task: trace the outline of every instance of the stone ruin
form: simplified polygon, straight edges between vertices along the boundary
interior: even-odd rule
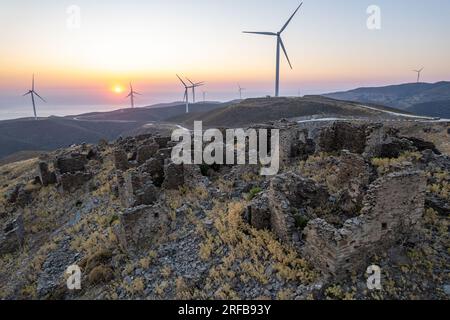
[[[186,185],[194,185],[203,178],[198,165],[177,165],[171,161],[172,143],[170,137],[165,137],[149,135],[119,139],[114,146],[113,154],[117,180],[117,191],[122,205],[125,209],[120,216],[122,230],[118,230],[118,236],[124,246],[131,250],[140,247],[149,245],[157,238],[158,230],[162,230],[167,223],[167,213],[159,201],[162,190],[176,190]]]
[[[48,159],[41,159],[38,165],[38,180],[42,186],[46,186],[54,184],[57,184],[61,192],[72,192],[78,189],[91,179],[93,175],[93,173],[89,171],[88,166],[89,161],[95,159],[100,160],[97,156],[98,152],[97,148],[83,144],[80,146],[75,146],[59,152],[54,159],[52,164],[53,172],[50,168]]]
[[[367,268],[370,257],[387,249],[396,243],[412,237],[424,211],[426,188],[426,178],[421,171],[410,169],[379,177],[369,164],[372,157],[397,157],[402,151],[419,151],[426,150],[433,153],[434,145],[425,143],[421,140],[398,137],[397,131],[377,125],[362,124],[356,126],[346,122],[332,124],[314,132],[303,131],[300,136],[297,128],[290,134],[284,134],[285,162],[295,161],[304,158],[304,154],[292,152],[297,144],[303,145],[311,138],[315,143],[315,152],[325,152],[338,155],[328,157],[338,169],[336,173],[337,191],[294,172],[289,172],[272,177],[268,189],[255,197],[250,203],[245,214],[247,220],[254,228],[271,230],[283,242],[293,244],[299,252],[324,273],[339,277],[344,276],[352,271]],[[317,163],[317,172],[323,164]]]
[[[316,147],[314,140],[308,135],[308,130],[300,128],[297,123],[285,121],[281,121],[258,125],[251,127],[257,130],[264,129],[270,130],[273,129],[280,129],[279,151],[280,163],[283,164],[289,163],[293,159],[298,159],[305,160],[310,155],[314,154]],[[267,139],[270,141],[270,134]]]
[[[341,222],[330,222],[320,216],[320,212],[328,210],[337,215],[342,211],[341,204],[330,200],[331,196],[325,188],[312,180],[291,172],[277,176],[271,180],[269,190],[254,198],[247,209],[246,216],[250,224],[258,229],[269,229],[283,242],[292,244],[319,269],[325,273],[339,276],[364,266],[369,257],[392,246],[398,241],[408,238],[413,232],[424,211],[426,179],[420,172],[408,171],[390,174],[379,178],[369,185],[367,191],[361,201],[363,205],[357,216],[351,217],[341,216]]]
[[[2,230],[0,230],[0,256],[7,254],[13,253],[14,252],[23,246],[24,240],[24,228],[23,219],[22,215],[18,215],[15,219],[6,223]]]
[[[398,172],[380,178],[370,185],[369,189],[364,199],[364,205],[360,216],[345,221],[343,228],[338,228],[321,219],[316,219],[309,222],[304,231],[305,241],[303,252],[320,270],[338,277],[348,274],[353,270],[367,268],[368,259],[375,254],[385,251],[398,242],[410,238],[424,213],[425,191],[426,182],[424,176],[418,172]]]
[[[167,225],[168,215],[164,206],[156,204],[157,205],[143,205],[127,209],[120,215],[121,229],[117,232],[119,240],[123,247],[127,250],[134,251],[132,250],[139,249],[148,248],[148,246],[158,240]]]

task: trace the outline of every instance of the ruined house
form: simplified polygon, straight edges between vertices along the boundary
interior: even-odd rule
[[[425,190],[426,183],[423,175],[418,172],[397,172],[380,178],[370,185],[369,189],[364,199],[364,205],[360,216],[347,220],[342,228],[338,228],[321,219],[316,219],[309,222],[304,232],[305,238],[304,253],[321,271],[337,276],[342,276],[354,270],[367,267],[368,259],[375,254],[384,252],[397,242],[408,239],[414,232],[424,212]]]

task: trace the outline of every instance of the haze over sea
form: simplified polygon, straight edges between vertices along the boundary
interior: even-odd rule
[[[38,107],[38,117],[59,116],[77,115],[80,114],[94,112],[105,112],[114,110],[122,108],[126,108],[126,105],[63,105],[65,106],[57,105],[45,105],[43,104]],[[33,113],[32,106],[28,105],[29,106],[0,107],[0,121],[3,120],[32,117]]]

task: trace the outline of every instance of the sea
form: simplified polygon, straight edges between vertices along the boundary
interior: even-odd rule
[[[65,105],[63,106],[59,105],[55,105],[41,104],[37,106],[37,113],[38,117],[61,116],[79,115],[80,114],[95,112],[104,112],[111,111],[128,107],[124,105]],[[12,119],[33,117],[34,115],[32,106],[22,106],[6,107],[0,106],[0,120],[8,120]]]

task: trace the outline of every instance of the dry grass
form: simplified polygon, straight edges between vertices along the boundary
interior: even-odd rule
[[[210,216],[215,218],[214,224],[216,233],[208,233],[200,247],[199,255],[202,260],[208,260],[221,255],[221,262],[213,267],[210,271],[206,281],[205,289],[217,288],[216,293],[216,299],[234,299],[239,297],[230,285],[237,278],[244,283],[255,281],[263,285],[269,282],[270,277],[275,276],[287,281],[297,281],[303,283],[309,283],[316,277],[315,273],[310,269],[305,260],[301,259],[294,249],[277,241],[270,232],[256,230],[242,220],[242,215],[246,202],[234,202],[227,204],[217,202],[215,208],[210,212]],[[269,266],[273,266],[273,274],[267,274],[266,271]],[[223,254],[226,247],[227,253]]]
[[[415,164],[417,161],[421,159],[421,154],[418,152],[406,152],[401,154],[398,158],[372,158],[372,165],[376,167],[379,174],[386,174],[398,170],[398,166],[403,166],[404,164],[409,163]]]

